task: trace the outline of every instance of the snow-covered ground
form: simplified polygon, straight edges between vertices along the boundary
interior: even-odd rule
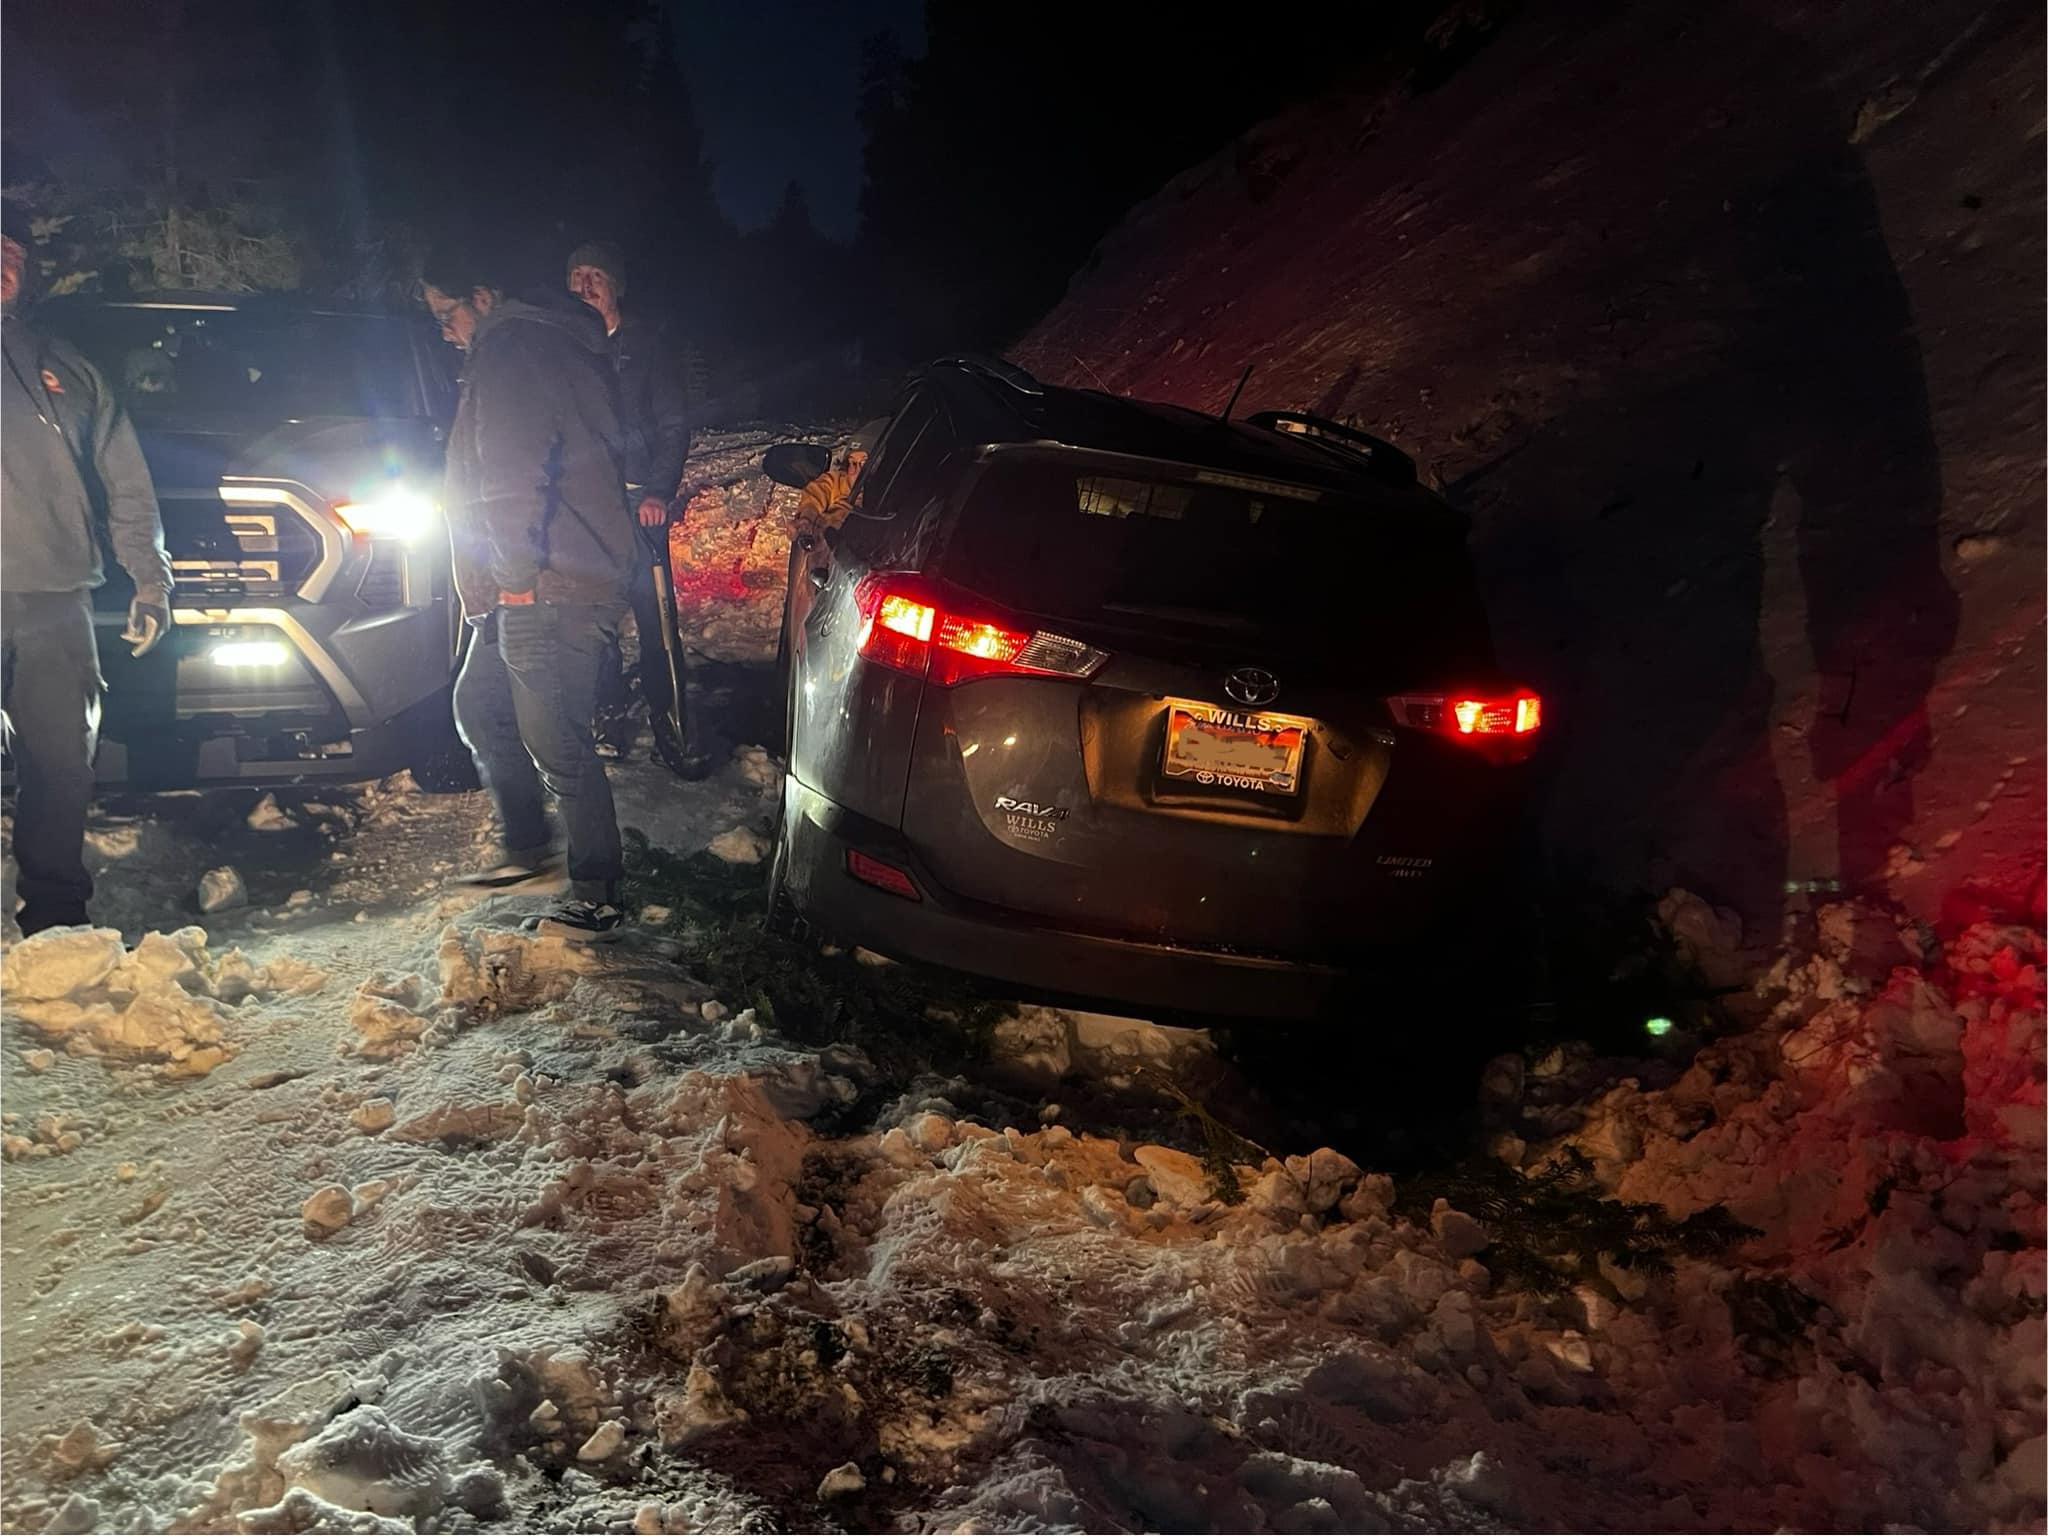
[[[1308,1141],[1204,1162],[1198,1125],[1135,1107],[1161,1074],[1215,1105],[1237,1099],[1205,1036],[1027,1008],[996,1029],[994,1056],[951,1079],[876,1067],[879,1052],[786,1039],[676,961],[670,913],[643,911],[644,940],[593,954],[516,930],[538,898],[446,895],[442,881],[484,846],[481,797],[425,798],[399,781],[354,793],[158,799],[94,821],[103,918],[129,933],[54,933],[7,948],[0,1067],[5,1132],[0,1521],[17,1530],[1377,1529],[2040,1528],[2043,1518],[2042,937],[1979,925],[1947,940],[1852,906],[1823,913],[1814,944],[1756,983],[1753,1030],[1613,1061],[1572,1045],[1497,1061],[1484,1078],[1488,1154],[1463,1169],[1394,1179]],[[623,821],[684,854],[765,824],[774,765],[746,750],[707,781],[682,784],[642,761],[614,769]],[[1673,1220],[1720,1202],[1760,1234],[1731,1248],[1674,1237],[1669,1270],[1621,1264],[1591,1193],[1660,1204]],[[239,869],[250,904],[199,917],[198,872]],[[1665,915],[1714,968],[1713,915],[1679,898]],[[1581,1180],[1535,1175],[1577,1149]],[[1317,1072],[1317,1046],[1303,1041],[1290,1071]]]
[[[786,526],[748,473],[767,432],[707,442],[685,532],[694,568],[733,573],[686,603],[702,732],[723,767],[683,783],[640,754],[611,770],[622,817],[652,848],[633,941],[593,953],[519,931],[541,896],[451,894],[446,882],[490,847],[482,796],[426,797],[403,778],[359,789],[165,796],[109,802],[88,832],[102,929],[11,942],[0,975],[0,1527],[27,1530],[1369,1529],[2039,1529],[2044,1521],[2043,937],[1982,923],[1941,933],[1873,907],[1827,907],[1766,974],[1749,972],[1731,916],[1675,892],[1659,918],[1743,1028],[1650,1040],[1624,1060],[1566,1040],[1491,1063],[1466,1138],[1379,1135],[1418,1113],[1363,1040],[1298,1040],[1229,1056],[1204,1034],[1026,1006],[1010,1009],[977,1052],[874,955],[797,958],[869,998],[843,1030],[763,1017],[745,946],[779,771],[757,740]],[[1426,1027],[1461,1027],[1449,995]]]

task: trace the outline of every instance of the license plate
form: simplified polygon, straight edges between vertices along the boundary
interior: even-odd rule
[[[1242,711],[1187,701],[1169,700],[1163,767],[1165,778],[1206,788],[1249,790],[1267,794],[1286,795],[1298,792],[1302,755],[1311,722],[1297,717]]]

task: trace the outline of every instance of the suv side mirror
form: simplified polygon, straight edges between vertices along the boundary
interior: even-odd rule
[[[830,450],[822,445],[805,443],[780,443],[767,448],[762,467],[764,475],[776,483],[801,490],[830,468],[831,460]]]

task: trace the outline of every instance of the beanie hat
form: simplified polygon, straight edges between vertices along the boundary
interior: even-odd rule
[[[587,241],[573,249],[567,259],[565,271],[572,271],[579,266],[591,266],[604,271],[611,279],[616,296],[623,298],[627,288],[625,268],[621,254],[617,247],[605,241]]]

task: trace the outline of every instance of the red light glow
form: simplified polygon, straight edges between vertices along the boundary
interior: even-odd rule
[[[908,873],[894,866],[856,850],[848,849],[846,856],[847,871],[854,879],[896,896],[913,901],[921,901],[921,894],[915,882]]]

